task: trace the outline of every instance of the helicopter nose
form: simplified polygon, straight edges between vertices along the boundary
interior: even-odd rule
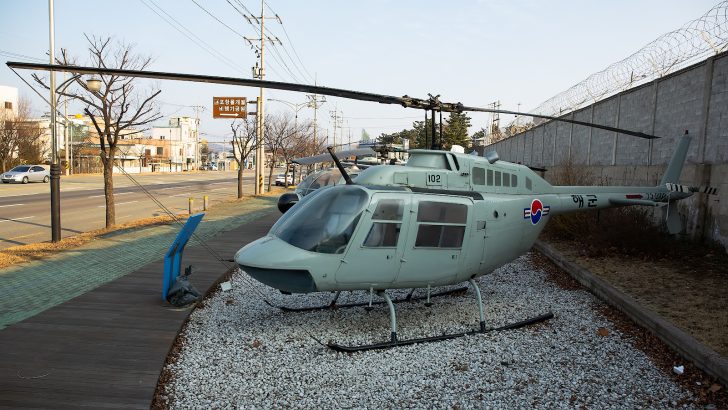
[[[286,293],[306,293],[318,291],[310,271],[303,266],[304,253],[306,252],[296,248],[273,236],[266,236],[247,245],[237,252],[234,259],[241,269],[258,281]]]

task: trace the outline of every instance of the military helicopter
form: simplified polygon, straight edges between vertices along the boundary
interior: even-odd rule
[[[528,251],[550,218],[558,214],[633,205],[662,207],[669,232],[674,233],[682,229],[676,202],[698,192],[715,194],[715,188],[681,186],[678,181],[690,142],[687,132],[680,141],[659,185],[638,187],[553,186],[525,165],[502,162],[493,150],[482,156],[436,150],[411,150],[406,166],[381,165],[362,170],[354,181],[329,147],[329,153],[346,183],[317,190],[298,201],[276,222],[267,235],[245,246],[235,254],[235,262],[251,277],[284,293],[335,292],[334,301],[325,307],[334,307],[340,292],[361,290],[369,292],[371,305],[375,293],[388,305],[391,325],[390,340],[369,345],[347,346],[329,342],[330,349],[349,352],[444,340],[487,331],[512,329],[552,318],[552,312],[499,328],[486,328],[480,291],[474,279],[488,273]],[[642,138],[658,138],[648,134],[559,117],[504,110],[465,106],[460,103],[444,103],[432,95],[427,99],[390,96],[317,86],[237,78],[118,69],[8,62],[10,68],[64,71],[80,74],[103,74],[260,87],[328,95],[427,110],[451,112],[472,111],[521,115],[597,128]],[[398,338],[395,305],[386,291],[390,289],[411,289],[409,300],[415,289],[426,289],[428,304],[434,287],[459,284],[466,281],[473,287],[479,310],[479,328],[467,332],[404,340]],[[433,139],[431,148],[439,148]]]

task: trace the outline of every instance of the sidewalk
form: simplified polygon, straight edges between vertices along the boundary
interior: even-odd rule
[[[0,269],[0,329],[29,317],[71,299],[103,284],[132,272],[150,262],[162,258],[180,229],[180,225],[172,224],[110,233],[99,239],[72,250],[64,251],[45,260],[19,266]],[[197,236],[206,241],[217,233],[227,231],[255,218],[262,212],[270,212],[275,201],[275,197],[262,197],[243,201],[220,204],[207,213],[196,231]],[[186,248],[198,245],[197,239],[193,237]]]
[[[0,271],[0,316],[5,327],[0,333],[0,407],[71,408],[149,408],[166,356],[190,310],[173,308],[161,299],[163,256],[179,230],[180,226],[158,226],[139,230],[116,232],[72,251],[65,252],[43,261]],[[236,249],[265,234],[280,215],[275,206],[276,198],[272,196],[218,205],[206,214],[196,233],[224,259],[232,258]],[[200,292],[206,292],[228,269],[193,239],[185,249],[182,264],[195,266],[191,281]]]

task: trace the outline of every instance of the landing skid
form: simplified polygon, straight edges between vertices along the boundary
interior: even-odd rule
[[[443,341],[471,335],[482,334],[495,331],[511,330],[548,320],[554,317],[553,312],[548,313],[522,321],[496,328],[484,328],[467,332],[448,334],[436,336],[401,340],[396,339],[396,333],[392,333],[392,340],[388,342],[377,343],[368,345],[346,346],[331,342],[327,343],[327,347],[339,352],[351,353],[372,350],[386,349],[396,347],[422,343],[426,343]]]
[[[333,309],[357,307],[377,305],[387,303],[386,301],[376,301],[362,302],[339,304],[336,303],[340,292],[336,292],[336,296],[332,302],[326,305],[313,306],[297,308],[284,306],[274,306],[277,308],[286,312],[300,312]],[[416,301],[426,299],[428,304],[430,298],[451,295],[461,293],[467,291],[468,287],[466,286],[457,288],[433,293],[423,296],[412,297],[413,291],[406,297],[392,300],[392,303],[398,303]]]
[[[481,334],[494,331],[512,330],[533,324],[545,321],[554,317],[553,313],[551,312],[518,322],[495,328],[486,328],[485,325],[482,300],[480,291],[475,281],[471,279],[469,282],[475,291],[477,299],[480,317],[480,329],[472,331],[435,336],[402,340],[398,340],[397,335],[396,312],[395,313],[393,302],[384,291],[378,293],[384,298],[384,302],[388,304],[390,313],[391,331],[390,341],[366,345],[351,346],[341,345],[330,341],[326,346],[336,351],[349,353],[381,349],[385,349],[413,344],[435,342],[453,339],[470,335]]]

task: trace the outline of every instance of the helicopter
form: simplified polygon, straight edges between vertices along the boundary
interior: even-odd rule
[[[514,329],[553,318],[552,312],[497,328],[486,328],[481,292],[475,280],[528,251],[548,221],[555,215],[624,206],[661,206],[669,233],[679,232],[682,227],[676,203],[697,193],[716,194],[715,188],[684,186],[678,183],[691,139],[687,131],[680,141],[658,186],[553,186],[525,165],[501,161],[495,151],[486,152],[482,157],[458,151],[441,151],[433,137],[431,150],[410,150],[406,165],[380,165],[367,168],[352,179],[332,149],[327,150],[346,183],[315,190],[295,201],[264,236],[237,251],[234,260],[249,276],[286,294],[320,292],[336,292],[333,301],[322,308],[346,307],[335,303],[342,291],[365,291],[369,293],[369,308],[376,293],[388,305],[390,320],[390,339],[379,343],[351,346],[329,342],[327,346],[336,351],[351,352],[438,341],[491,331]],[[445,112],[484,112],[519,115],[586,126],[647,139],[660,138],[649,134],[566,118],[441,102],[437,95],[422,99],[405,96],[400,97],[310,85],[238,78],[162,72],[15,62],[7,62],[10,68],[63,71],[79,74],[104,74],[258,87],[327,95],[426,110]],[[412,339],[398,339],[395,302],[412,300],[415,289],[425,289],[427,302],[439,293],[431,293],[434,287],[455,285],[467,281],[473,289],[478,306],[479,327],[471,331]],[[393,289],[412,289],[406,299],[393,301],[386,291]]]
[[[652,187],[597,186],[553,186],[527,166],[499,160],[497,153],[490,151],[483,157],[456,152],[424,150],[411,150],[406,166],[379,165],[361,171],[354,180],[349,179],[332,150],[331,156],[347,180],[346,184],[327,187],[306,196],[279,219],[266,236],[247,245],[236,253],[235,262],[251,277],[285,293],[336,292],[332,308],[341,291],[363,290],[380,296],[389,306],[391,318],[390,341],[362,346],[345,346],[330,342],[329,348],[347,352],[441,340],[495,329],[486,329],[480,293],[474,279],[490,272],[528,251],[552,216],[566,213],[634,205],[664,207],[668,230],[676,234],[681,228],[676,201],[687,198],[695,192],[716,193],[714,188],[687,187],[677,184],[691,139],[687,133],[682,138],[659,185]],[[397,337],[396,312],[386,289],[426,289],[428,303],[434,287],[452,285],[467,281],[474,288],[479,307],[480,327],[476,331],[401,341]],[[550,312],[503,328],[511,329],[549,319],[554,315]]]

